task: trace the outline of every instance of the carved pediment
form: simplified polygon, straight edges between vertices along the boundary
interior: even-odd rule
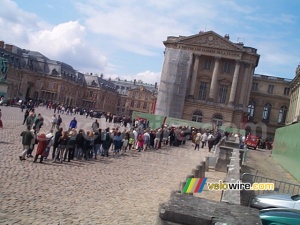
[[[212,31],[208,32],[202,33],[199,34],[183,38],[177,43],[181,44],[192,45],[196,45],[204,47],[214,48],[230,50],[236,51],[240,51],[241,49],[241,47],[237,46],[227,39],[219,35]]]

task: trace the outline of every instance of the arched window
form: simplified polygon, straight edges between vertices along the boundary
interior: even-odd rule
[[[247,116],[248,121],[252,122],[254,119],[254,115],[256,103],[254,100],[252,100],[249,102],[248,109],[248,116],[247,114],[248,118]]]
[[[217,127],[222,126],[223,122],[223,116],[220,114],[216,114],[212,117],[212,121],[213,125]]]
[[[137,108],[140,108],[141,107],[141,103],[139,101],[137,104]]]
[[[263,122],[269,122],[271,111],[272,105],[270,103],[266,103],[264,106],[263,110],[262,119]]]
[[[285,123],[286,118],[288,109],[287,106],[281,106],[279,112],[278,119],[278,123]]]
[[[198,122],[202,122],[202,118],[203,116],[201,111],[198,110],[194,112],[192,116],[192,121]]]

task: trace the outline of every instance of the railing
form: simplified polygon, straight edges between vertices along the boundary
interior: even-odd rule
[[[272,194],[270,193],[286,194],[293,195],[300,194],[300,185],[287,182],[270,178],[252,174],[248,173],[244,173],[241,177],[241,181],[247,183],[252,183],[250,184],[257,183],[273,183],[274,185],[274,190],[270,190],[242,191],[242,195],[241,204],[244,205],[249,206],[251,201],[255,196],[263,194]]]

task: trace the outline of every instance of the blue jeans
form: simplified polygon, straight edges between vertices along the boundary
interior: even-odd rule
[[[100,144],[94,144],[94,155],[96,158],[97,154],[100,154]]]

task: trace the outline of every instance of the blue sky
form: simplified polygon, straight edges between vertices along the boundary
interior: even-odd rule
[[[71,65],[75,69],[84,73],[104,74],[105,78],[113,78],[118,77],[129,80],[140,79],[148,83],[159,82],[163,61],[164,41],[169,36],[187,36],[196,34],[200,31],[207,31],[212,30],[221,35],[229,34],[232,42],[242,41],[247,46],[257,48],[260,55],[260,61],[255,73],[288,78],[293,78],[297,67],[300,61],[300,22],[299,17],[300,1],[272,0],[216,0],[212,1],[196,0],[143,0],[54,0],[50,1],[42,0],[1,0],[0,15],[0,39],[8,43],[27,49],[38,51],[51,59],[65,62]]]

